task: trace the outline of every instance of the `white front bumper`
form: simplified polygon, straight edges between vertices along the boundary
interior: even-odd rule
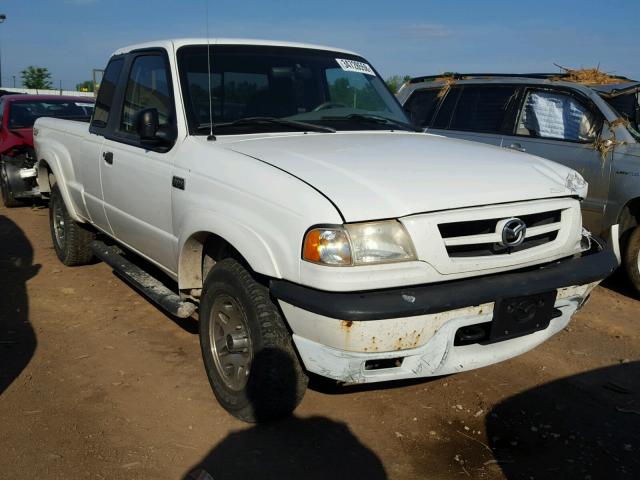
[[[293,331],[293,339],[304,364],[308,371],[333,379],[350,383],[374,382],[444,375],[487,366],[519,355],[537,346],[564,328],[598,282],[559,289],[555,307],[562,311],[562,315],[552,320],[547,328],[524,336],[495,343],[454,346],[454,341],[457,330],[462,327],[491,321],[493,314],[493,303],[435,314],[383,320],[347,322],[311,313],[280,301],[282,309]],[[391,368],[371,369],[370,364],[376,361],[392,359],[397,366]]]

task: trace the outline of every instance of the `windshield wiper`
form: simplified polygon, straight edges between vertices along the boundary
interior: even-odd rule
[[[326,116],[321,118],[324,120],[345,120],[343,119],[353,120],[365,123],[373,123],[377,124],[394,125],[413,131],[422,131],[408,123],[386,117],[381,115],[369,114],[354,113],[344,116]]]
[[[335,133],[335,129],[329,127],[298,121],[285,119],[283,118],[256,116],[258,117],[248,117],[239,119],[231,122],[221,123],[216,123],[214,126],[215,129],[239,126],[245,126],[265,124],[270,124],[284,126],[294,128],[298,130],[331,133]],[[211,127],[209,123],[205,123],[197,126],[198,131],[209,130]]]

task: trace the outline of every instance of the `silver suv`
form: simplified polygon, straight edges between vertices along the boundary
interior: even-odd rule
[[[547,74],[455,74],[444,77],[418,77],[405,84],[398,93],[398,98],[415,124],[429,133],[486,143],[543,157],[566,165],[580,172],[589,183],[588,197],[582,205],[585,228],[602,235],[613,225],[619,223],[624,266],[635,290],[640,293],[640,137],[638,126],[640,119],[639,93],[640,82],[621,77],[608,77],[603,84],[585,84],[573,81],[569,75]]]

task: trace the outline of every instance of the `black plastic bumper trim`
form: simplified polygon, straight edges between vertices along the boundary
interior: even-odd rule
[[[583,285],[606,278],[618,267],[618,261],[611,243],[602,250],[594,240],[591,250],[580,255],[528,270],[515,271],[440,283],[360,292],[331,292],[314,289],[284,280],[272,279],[270,285],[271,294],[279,300],[319,315],[347,321],[360,321],[388,319],[438,313],[493,302],[500,299],[536,294],[564,287]]]

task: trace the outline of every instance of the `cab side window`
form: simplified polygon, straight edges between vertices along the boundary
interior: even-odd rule
[[[406,103],[404,108],[414,125],[423,128],[428,127],[439,102],[438,94],[441,89],[426,89],[414,92]]]
[[[117,58],[110,61],[104,73],[99,89],[92,121],[91,123],[92,127],[103,128],[107,126],[112,105],[116,89],[118,85],[119,79],[124,63],[124,58]]]
[[[516,134],[526,136],[586,143],[595,141],[602,126],[602,120],[575,97],[561,92],[554,92],[542,90],[529,90],[527,94],[518,121]]]
[[[172,122],[172,98],[167,67],[163,56],[154,54],[155,55],[141,55],[136,57],[132,64],[127,82],[119,128],[120,132],[130,135],[136,135],[136,122],[138,114],[145,109],[155,108],[158,112],[160,127],[168,125]]]

